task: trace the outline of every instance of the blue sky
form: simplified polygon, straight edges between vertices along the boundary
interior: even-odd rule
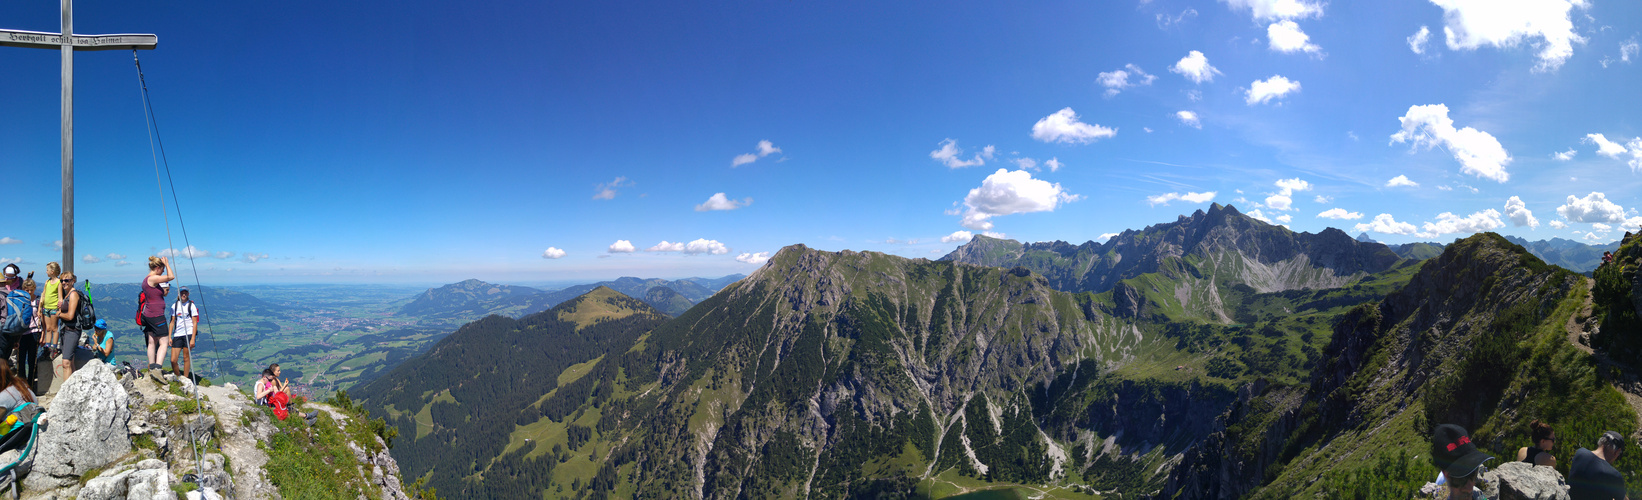
[[[792,243],[937,258],[971,235],[991,231],[1014,239],[1083,241],[1163,222],[1218,201],[1304,232],[1336,227],[1387,242],[1446,241],[1484,229],[1536,239],[1613,240],[1638,223],[1642,76],[1642,8],[1614,0],[1311,2],[1292,0],[1073,2],[744,2],[650,3],[620,2],[128,3],[82,0],[75,7],[79,33],[156,32],[161,47],[140,53],[203,280],[225,283],[524,281],[721,275],[755,270],[760,257]],[[130,53],[78,52],[76,71],[77,248],[79,273],[94,280],[134,281],[147,254],[185,246],[179,233],[168,242]],[[14,201],[0,230],[0,257],[38,270],[59,256],[58,53],[4,46],[0,51],[0,175]],[[53,32],[59,24],[55,2],[0,4],[0,27]]]

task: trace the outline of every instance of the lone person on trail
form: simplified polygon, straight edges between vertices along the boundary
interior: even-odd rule
[[[175,276],[171,270],[170,259],[151,255],[148,259],[149,272],[141,283],[142,302],[139,307],[142,329],[148,341],[147,354],[149,376],[157,381],[161,381],[160,368],[165,354],[164,350],[169,344],[164,291],[159,286],[174,280]],[[67,350],[67,341],[63,347]]]
[[[1616,431],[1606,431],[1599,438],[1594,451],[1583,448],[1577,449],[1571,460],[1567,480],[1570,487],[1569,495],[1572,500],[1613,499],[1626,499],[1626,488],[1623,476],[1611,463],[1617,461],[1625,446],[1625,438]]]
[[[1432,438],[1432,463],[1441,470],[1446,480],[1446,495],[1440,492],[1436,498],[1446,500],[1472,499],[1480,497],[1480,492],[1476,491],[1476,485],[1487,469],[1484,463],[1495,458],[1479,450],[1469,437],[1465,429],[1457,425],[1444,424],[1437,427]]]
[[[191,365],[191,352],[195,344],[195,335],[200,314],[198,309],[194,302],[190,300],[190,292],[185,286],[179,289],[178,300],[171,306],[172,326],[172,333],[170,353],[171,372],[180,376],[185,374],[191,381],[195,381]],[[178,358],[182,359],[184,371],[178,371]]]

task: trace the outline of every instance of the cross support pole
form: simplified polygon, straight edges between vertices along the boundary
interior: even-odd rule
[[[61,74],[62,82],[61,105],[62,133],[61,146],[62,170],[62,267],[65,272],[72,272],[74,268],[73,111],[73,52],[87,50],[151,50],[157,46],[157,35],[148,34],[73,35],[72,0],[61,0],[61,32],[55,33],[0,29],[0,46],[52,49],[61,51]]]

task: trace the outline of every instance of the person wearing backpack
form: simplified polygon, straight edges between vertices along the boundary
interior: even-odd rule
[[[55,362],[54,375],[61,380],[65,380],[72,375],[75,351],[79,344],[82,331],[80,320],[88,316],[90,306],[85,299],[84,295],[73,288],[76,281],[75,275],[71,272],[64,272],[59,277],[61,289],[71,291],[60,298],[58,317],[59,325],[60,354]],[[81,311],[82,307],[89,310]]]
[[[179,376],[186,375],[190,380],[194,380],[191,364],[191,352],[195,344],[195,336],[200,314],[198,308],[190,298],[190,291],[185,287],[180,287],[178,299],[171,307],[172,324],[172,336],[170,340],[170,358],[171,372]],[[180,357],[185,371],[179,371],[177,364]]]
[[[37,336],[40,332],[42,315],[39,307],[39,298],[36,292],[36,283],[31,276],[23,281],[21,289],[6,296],[4,305],[0,307],[0,337],[5,343],[2,357],[9,359],[14,351],[18,354],[19,363],[17,375],[32,383],[34,375],[34,354],[37,342]]]
[[[159,285],[175,280],[175,276],[171,268],[170,259],[151,255],[148,259],[149,272],[141,283],[141,296],[143,300],[139,307],[143,332],[147,338],[147,356],[149,376],[157,382],[163,381],[160,371],[162,362],[169,346],[169,330],[167,326],[164,292]]]
[[[19,267],[15,264],[7,264],[3,269],[3,283],[0,283],[0,292],[8,294],[13,291],[20,289],[22,284],[21,271]]]

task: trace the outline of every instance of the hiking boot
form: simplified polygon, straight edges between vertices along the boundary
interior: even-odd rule
[[[151,366],[148,371],[150,378],[159,384],[164,385],[167,383],[158,367]]]

